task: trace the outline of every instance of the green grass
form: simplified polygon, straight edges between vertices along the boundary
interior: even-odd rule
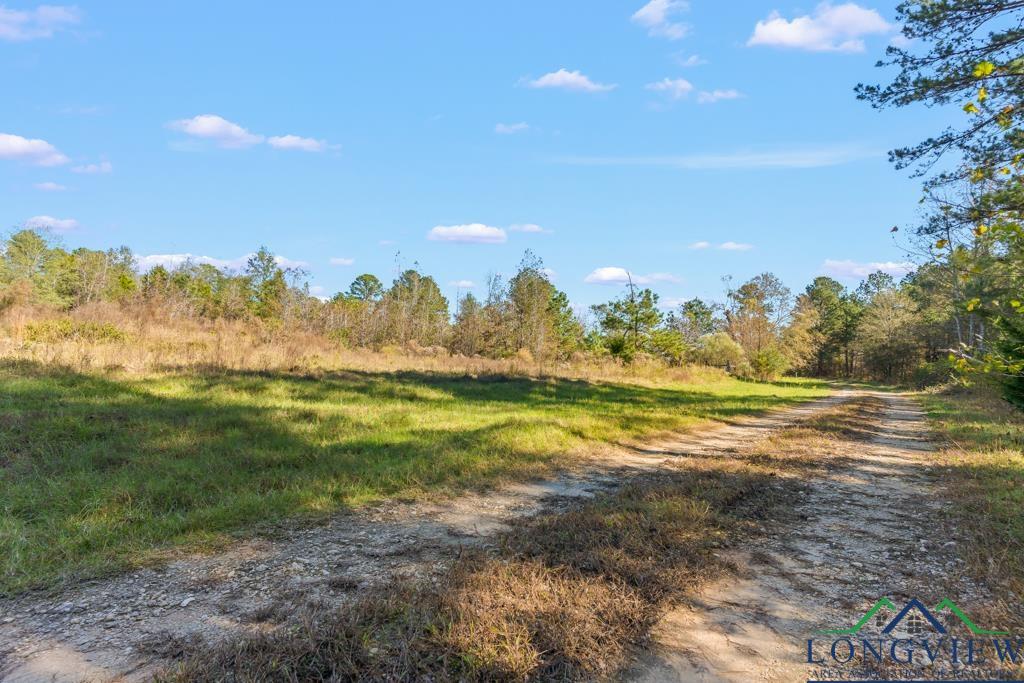
[[[563,380],[477,379],[442,374],[345,372],[322,377],[234,372],[137,376],[75,373],[26,362],[5,362],[0,371],[0,592],[12,592],[106,572],[147,561],[171,547],[214,545],[230,534],[281,518],[317,516],[387,498],[445,494],[459,488],[537,474],[587,448],[796,402],[829,393],[827,384],[796,381],[759,385],[731,379],[696,385],[639,386]]]
[[[951,500],[955,503],[962,522],[970,529],[973,547],[963,554],[969,559],[976,574],[1019,591],[1024,588],[1024,415],[992,391],[979,388],[974,390],[956,389],[921,395],[922,402],[939,433],[948,441],[941,454]]]

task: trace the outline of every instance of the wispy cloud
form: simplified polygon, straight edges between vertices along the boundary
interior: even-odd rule
[[[623,285],[631,282],[638,285],[647,285],[659,283],[670,283],[677,284],[683,282],[680,277],[670,273],[653,273],[644,275],[633,273],[624,268],[615,266],[608,266],[595,269],[584,278],[584,282],[589,284],[610,285]]]
[[[33,187],[38,190],[48,192],[59,192],[67,190],[66,186],[50,181],[33,184]]]
[[[897,277],[902,276],[914,270],[916,266],[911,262],[904,261],[900,262],[889,261],[883,262],[859,262],[851,260],[840,260],[826,259],[820,268],[821,273],[834,277],[848,279],[862,279],[875,272],[881,271]]]
[[[228,149],[243,149],[264,143],[275,149],[310,152],[321,152],[329,148],[336,147],[324,140],[290,134],[269,137],[253,132],[238,124],[215,114],[204,114],[185,119],[180,119],[167,124],[168,128],[185,134],[192,137],[212,142],[220,147]]]
[[[536,224],[528,223],[526,224],[514,224],[509,226],[508,229],[510,232],[531,233],[535,234],[548,233],[552,232],[552,231]]]
[[[744,151],[727,153],[665,156],[573,156],[552,158],[553,163],[575,165],[614,166],[661,166],[686,170],[783,169],[817,168],[840,165],[883,155],[881,151],[857,145],[836,146],[770,151],[748,152]]]
[[[263,142],[264,136],[252,133],[243,127],[218,115],[210,114],[203,114],[187,119],[176,120],[168,124],[169,129],[181,132],[194,137],[210,140],[222,147],[236,149],[249,147]]]
[[[507,241],[507,234],[502,228],[490,226],[479,223],[447,226],[436,226],[428,232],[427,239],[433,241],[456,243],[499,244]]]
[[[747,42],[747,46],[770,46],[820,52],[862,52],[866,49],[863,37],[874,34],[885,34],[894,30],[893,26],[884,20],[876,10],[862,7],[852,2],[834,5],[829,2],[821,2],[812,14],[800,16],[788,21],[776,11],[756,24],[753,33]]]
[[[525,122],[519,122],[510,124],[499,123],[495,125],[495,132],[499,134],[509,135],[528,130],[530,126]]]
[[[81,226],[78,221],[74,219],[60,219],[46,215],[39,215],[27,219],[23,224],[25,228],[40,230],[51,230],[55,232],[65,232],[77,229]]]
[[[0,133],[0,159],[14,160],[35,165],[48,167],[62,165],[69,161],[68,157],[47,141],[40,139],[32,139],[12,134]]]
[[[578,70],[569,71],[564,68],[544,75],[536,79],[527,81],[527,85],[532,88],[552,88],[593,93],[610,91],[617,87],[615,84],[604,84],[593,81]]]
[[[352,266],[355,262],[355,258],[343,257],[333,257],[329,259],[330,265],[335,266]]]
[[[283,136],[272,136],[267,139],[267,143],[273,148],[285,150],[294,150],[310,152],[322,152],[329,146],[325,140],[320,140],[288,134]]]
[[[0,40],[15,42],[23,42],[38,39],[50,38],[56,33],[80,22],[81,14],[77,7],[41,5],[32,10],[15,10],[0,6]]]
[[[476,285],[473,281],[466,279],[462,279],[449,282],[449,286],[455,287],[461,289],[471,289],[476,287]]]
[[[631,18],[633,22],[648,29],[649,35],[667,38],[671,40],[677,40],[686,36],[689,32],[689,27],[684,23],[674,20],[674,17],[689,10],[689,3],[685,0],[651,0],[634,13]]]
[[[111,173],[113,170],[112,164],[108,161],[102,161],[98,163],[91,163],[72,167],[71,171],[75,173],[84,174],[102,174]]]
[[[698,94],[697,101],[700,104],[711,104],[720,101],[737,99],[743,97],[740,92],[734,89],[716,89],[711,91],[703,91]]]
[[[226,259],[188,253],[179,253],[175,254],[167,254],[135,255],[136,262],[140,270],[147,271],[157,266],[162,266],[170,270],[181,266],[187,263],[211,265],[219,269],[231,271],[240,271],[245,267],[248,261],[254,254],[250,253],[236,258]],[[306,268],[309,264],[304,261],[295,260],[280,256],[274,256],[275,263],[282,268]]]
[[[671,79],[666,77],[660,81],[647,84],[644,89],[664,93],[672,99],[681,99],[693,91],[694,87],[690,82],[683,78]]]
[[[691,68],[707,64],[707,60],[702,58],[697,54],[693,54],[686,56],[683,54],[675,54],[675,60],[678,65],[685,68]]]
[[[715,245],[708,241],[703,240],[689,244],[688,248],[692,250],[704,250],[712,248],[727,251],[744,251],[752,249],[754,245],[747,243],[743,243],[732,241],[728,241]]]

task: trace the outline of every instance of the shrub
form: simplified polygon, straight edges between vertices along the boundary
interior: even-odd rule
[[[786,357],[778,347],[771,346],[753,354],[749,360],[750,364],[750,373],[753,378],[762,381],[768,381],[776,379],[788,369],[789,363]]]
[[[723,331],[699,337],[694,356],[696,361],[703,364],[718,367],[723,367],[732,372],[738,372],[746,366],[746,358],[741,346]]]
[[[126,340],[126,334],[115,326],[109,323],[83,322],[66,319],[48,320],[27,324],[25,330],[25,339],[30,342],[51,344],[69,341],[78,341],[94,343],[107,343],[122,342]]]

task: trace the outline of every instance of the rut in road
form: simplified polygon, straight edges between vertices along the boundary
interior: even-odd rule
[[[574,500],[615,488],[678,461],[685,454],[728,455],[768,435],[812,417],[850,397],[846,393],[760,416],[735,419],[731,424],[666,438],[641,448],[620,449],[586,460],[575,470],[548,480],[516,485],[433,504],[388,504],[360,514],[339,516],[319,528],[284,528],[273,538],[253,538],[217,555],[183,558],[160,567],[144,569],[75,587],[56,596],[22,596],[0,602],[0,678],[8,681],[65,680],[143,679],[160,664],[158,645],[186,636],[212,640],[274,627],[276,616],[298,613],[304,605],[340,605],[369,588],[403,578],[428,578],[443,571],[464,545],[484,546],[522,516],[566,508]]]
[[[822,673],[806,663],[807,640],[823,629],[852,626],[880,597],[890,597],[898,606],[915,597],[932,607],[947,595],[960,605],[982,606],[992,599],[984,588],[964,576],[956,532],[946,520],[948,510],[932,472],[927,427],[921,410],[908,397],[876,394],[881,407],[875,421],[862,427],[863,439],[843,439],[830,457],[836,464],[826,477],[812,481],[809,493],[798,502],[794,511],[799,522],[776,526],[770,534],[750,541],[741,552],[730,553],[730,558],[739,568],[739,574],[707,585],[688,605],[670,611],[655,628],[654,647],[633,667],[628,679],[650,683],[668,681],[805,681]],[[829,677],[846,677],[834,669]]]

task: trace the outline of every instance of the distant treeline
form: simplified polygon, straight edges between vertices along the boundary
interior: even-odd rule
[[[571,307],[567,296],[552,283],[540,259],[527,252],[512,278],[490,277],[484,299],[467,293],[452,307],[433,278],[413,268],[403,271],[388,287],[372,274],[358,275],[347,290],[326,301],[310,295],[303,271],[281,267],[270,251],[261,247],[237,274],[208,264],[186,262],[170,270],[160,265],[141,273],[128,247],[103,251],[80,248],[68,251],[35,230],[19,230],[3,241],[0,256],[0,308],[28,306],[67,311],[98,302],[113,302],[127,309],[158,311],[163,316],[256,321],[276,329],[319,333],[350,347],[444,347],[449,353],[495,358],[522,357],[544,363],[583,354],[611,356],[625,362],[656,359],[668,364],[703,363],[758,379],[772,379],[784,373],[905,380],[942,373],[950,348],[958,343],[957,329],[968,329],[973,338],[985,338],[985,322],[975,313],[958,311],[947,295],[938,266],[926,266],[897,283],[886,273],[874,273],[852,291],[831,278],[819,277],[796,296],[772,273],[762,274],[726,292],[723,304],[694,298],[667,313],[659,308],[656,292],[628,284],[618,298],[593,307],[581,318]]]

